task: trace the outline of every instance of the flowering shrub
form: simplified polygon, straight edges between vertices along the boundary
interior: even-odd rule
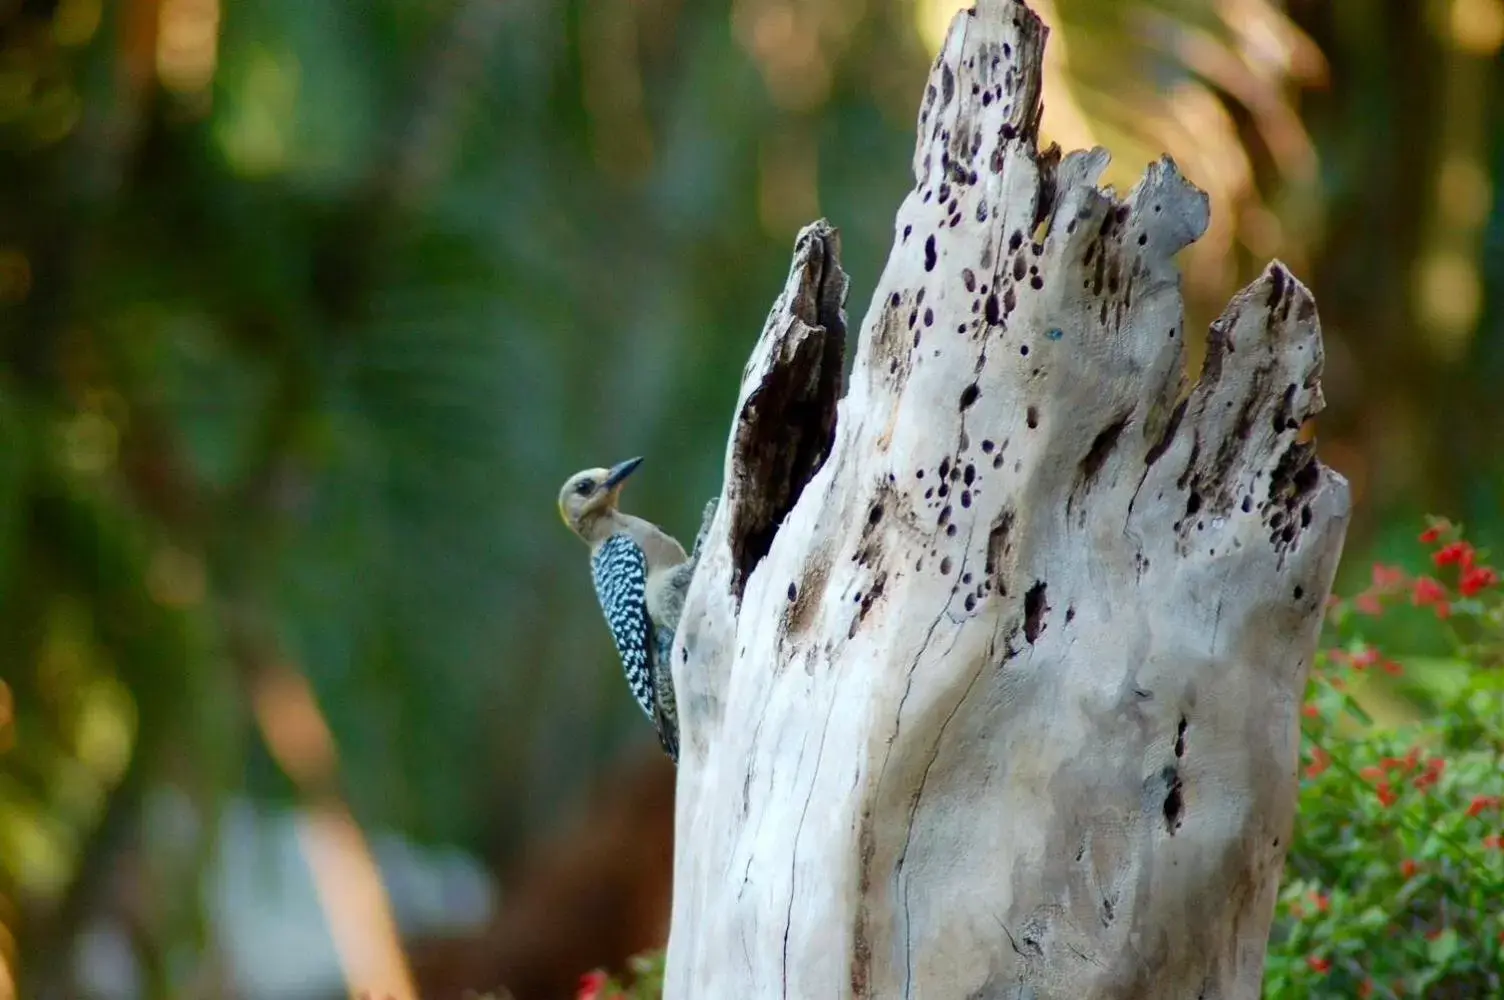
[[[662,995],[664,956],[662,952],[653,952],[632,959],[629,964],[632,975],[631,985],[626,987],[600,969],[582,975],[577,1000],[656,1000]]]
[[[1296,828],[1271,935],[1263,992],[1270,998],[1504,997],[1504,600],[1499,575],[1450,523],[1437,520],[1419,536],[1431,553],[1425,574],[1376,564],[1369,587],[1351,599],[1332,599],[1328,618],[1334,645],[1319,653],[1303,710],[1302,786]],[[662,954],[635,959],[630,990],[599,971],[584,976],[578,1000],[653,1000],[661,995]],[[1368,636],[1397,617],[1409,617],[1411,641],[1451,656],[1385,655]],[[1377,722],[1369,705],[1423,705],[1420,719]]]
[[[1504,997],[1504,719],[1504,606],[1497,573],[1450,523],[1436,521],[1419,536],[1431,549],[1428,572],[1418,575],[1384,564],[1373,567],[1371,587],[1349,600],[1332,601],[1329,622],[1338,643],[1318,657],[1303,712],[1302,790],[1294,840],[1279,901],[1266,970],[1266,997]],[[1411,616],[1412,634],[1433,647],[1449,648],[1454,658],[1388,656],[1369,642],[1367,635],[1395,616]],[[1397,693],[1428,708],[1420,720],[1379,724],[1363,706],[1403,704]]]

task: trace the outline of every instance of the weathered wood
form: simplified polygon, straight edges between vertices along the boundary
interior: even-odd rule
[[[986,0],[955,19],[922,101],[912,191],[898,211],[893,250],[863,325],[848,390],[840,378],[844,285],[834,230],[820,222],[800,234],[792,272],[746,370],[725,468],[726,490],[680,625],[675,667],[682,726],[668,998],[777,997],[1255,997],[1296,795],[1298,709],[1350,509],[1346,483],[1317,462],[1301,427],[1320,407],[1321,338],[1313,298],[1278,262],[1236,297],[1215,326],[1200,380],[1186,392],[1179,276],[1171,258],[1206,229],[1207,200],[1162,159],[1124,200],[1095,187],[1107,155],[1037,150],[1043,27],[1021,3]]]

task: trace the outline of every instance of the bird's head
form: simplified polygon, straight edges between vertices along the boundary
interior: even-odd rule
[[[586,469],[571,476],[560,490],[558,501],[560,515],[566,526],[583,537],[587,536],[589,526],[602,516],[616,510],[619,493],[626,480],[644,460],[640,456],[619,463],[609,468]]]

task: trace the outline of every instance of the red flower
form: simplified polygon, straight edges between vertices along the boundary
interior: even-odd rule
[[[1379,662],[1380,656],[1378,650],[1370,645],[1351,658],[1351,665],[1356,669],[1361,671]]]
[[[1365,780],[1372,782],[1382,781],[1386,772],[1381,768],[1376,766],[1364,767],[1360,772],[1360,776]]]
[[[1485,849],[1504,849],[1504,836],[1496,834],[1491,834],[1483,838],[1482,845]]]
[[[1475,818],[1487,809],[1492,808],[1499,805],[1500,799],[1496,796],[1485,796],[1481,795],[1473,798],[1467,810],[1466,815],[1470,818]]]
[[[1308,956],[1307,961],[1309,967],[1315,972],[1319,974],[1324,974],[1329,971],[1331,964],[1329,960],[1325,958],[1314,956]]]
[[[1302,709],[1302,713],[1305,717],[1314,719],[1319,717],[1319,708],[1314,704],[1306,704]]]
[[[576,1000],[600,1000],[608,981],[607,973],[600,970],[594,970],[581,976],[579,987]]]
[[[1319,746],[1313,748],[1311,764],[1306,768],[1305,773],[1308,778],[1314,779],[1324,772],[1330,766],[1330,756]]]
[[[1391,660],[1384,660],[1381,664],[1382,669],[1387,673],[1394,675],[1398,675],[1402,673],[1402,667],[1398,662]]]
[[[1459,589],[1463,596],[1471,597],[1480,591],[1497,583],[1499,579],[1497,572],[1491,568],[1485,566],[1471,568],[1465,571],[1461,578]]]
[[[1400,867],[1400,871],[1403,877],[1408,879],[1414,876],[1418,870],[1418,866],[1414,860],[1407,858],[1402,861]]]
[[[1358,987],[1357,994],[1360,1000],[1366,1000],[1373,995],[1374,985],[1372,979],[1365,979]]]
[[[1329,911],[1329,896],[1312,892],[1311,898],[1318,911],[1323,913]]]
[[[1387,808],[1393,805],[1397,800],[1398,796],[1391,788],[1387,782],[1382,782],[1377,786],[1376,793],[1383,807]]]
[[[1374,588],[1381,590],[1388,591],[1397,589],[1405,583],[1405,574],[1402,568],[1375,563],[1372,567],[1372,584]]]
[[[1470,568],[1473,564],[1475,554],[1472,546],[1465,542],[1458,541],[1444,546],[1433,555],[1433,560],[1436,566],[1440,567],[1452,564],[1457,564],[1464,569]]]
[[[1442,584],[1430,577],[1423,576],[1416,579],[1412,593],[1412,603],[1417,606],[1425,606],[1444,601],[1447,595],[1447,590]]]
[[[1419,540],[1423,543],[1428,544],[1433,544],[1439,540],[1441,535],[1441,526],[1433,524],[1422,532],[1419,536]]]
[[[1378,596],[1370,591],[1366,591],[1354,597],[1353,606],[1358,612],[1375,617],[1383,615],[1383,606]]]

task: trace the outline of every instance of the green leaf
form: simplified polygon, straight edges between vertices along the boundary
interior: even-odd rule
[[[1443,701],[1458,697],[1466,691],[1470,683],[1482,672],[1474,670],[1468,662],[1455,658],[1448,657],[1394,656],[1403,665],[1406,679],[1429,695]]]
[[[1468,672],[1466,679],[1466,687],[1470,692],[1496,694],[1504,691],[1504,670],[1473,670]]]
[[[1428,957],[1435,966],[1446,966],[1457,951],[1459,944],[1459,938],[1457,932],[1451,928],[1447,928],[1429,942],[1428,951]]]

